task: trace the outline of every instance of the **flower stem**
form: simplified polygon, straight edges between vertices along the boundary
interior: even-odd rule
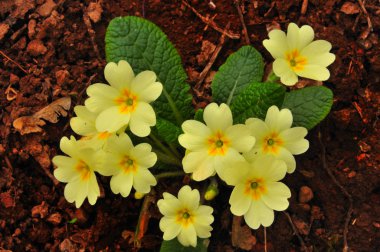
[[[169,147],[172,152],[177,158],[181,159],[181,155],[180,154],[176,148],[176,146],[172,143],[168,143]]]
[[[179,157],[178,157],[169,149],[164,145],[162,143],[155,135],[151,132],[149,136],[150,139],[152,139],[156,146],[161,149],[161,151],[165,153],[166,155],[178,160],[179,162]]]
[[[174,156],[170,155],[170,156],[157,150],[153,150],[154,153],[156,153],[158,160],[166,164],[173,165],[178,167],[182,167],[181,164],[180,160]]]
[[[271,70],[271,71],[268,75],[265,81],[268,82],[273,83],[277,82],[280,78],[274,74],[273,70]]]
[[[172,172],[164,172],[156,175],[155,178],[158,180],[162,178],[174,177],[183,176],[186,174],[182,171],[174,171]]]

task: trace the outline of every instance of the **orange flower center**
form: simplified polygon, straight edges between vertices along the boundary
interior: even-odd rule
[[[270,134],[268,134],[265,138],[264,136],[262,147],[263,152],[266,153],[278,154],[278,152],[280,148],[284,143],[283,140],[279,137],[278,133],[274,132]]]
[[[297,49],[292,50],[294,51],[288,52],[286,54],[286,60],[287,60],[289,65],[292,69],[294,71],[301,71],[307,63],[307,59],[304,57],[302,57]]]
[[[119,109],[121,113],[126,113],[124,114],[132,113],[136,108],[138,102],[137,95],[134,94],[127,89],[124,89],[122,92],[121,96],[115,99],[116,104],[119,105]]]
[[[246,181],[245,185],[245,189],[244,191],[245,195],[250,196],[252,200],[254,200],[256,201],[260,199],[262,195],[266,193],[267,189],[264,181],[262,178],[253,178],[255,179],[250,179]]]
[[[185,208],[178,211],[177,210],[176,218],[176,222],[181,225],[181,226],[186,227],[193,223],[194,221],[194,217],[190,211],[187,209]]]
[[[224,136],[222,132],[218,131],[218,132],[209,138],[208,137],[207,143],[209,147],[208,149],[209,155],[214,155],[212,156],[219,155],[225,155],[230,145],[231,144],[229,139],[228,138]]]
[[[110,133],[106,131],[104,132],[98,133],[97,138],[102,140],[107,139],[110,135],[111,137],[111,133]]]
[[[76,165],[75,169],[79,174],[80,172],[80,177],[82,181],[85,181],[90,179],[91,174],[91,170],[87,164],[82,160],[79,160],[78,164]]]
[[[125,173],[129,173],[131,172],[135,173],[137,170],[137,165],[136,161],[135,161],[128,156],[127,155],[123,157],[123,158],[119,163]]]

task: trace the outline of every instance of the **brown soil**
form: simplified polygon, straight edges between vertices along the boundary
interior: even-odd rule
[[[85,98],[84,90],[90,83],[103,82],[104,54],[104,34],[109,22],[113,17],[131,15],[142,16],[160,26],[178,50],[189,75],[189,82],[193,87],[197,77],[207,63],[210,55],[201,51],[202,43],[218,45],[221,34],[203,22],[178,0],[126,0],[98,1],[89,8],[90,1],[66,0],[1,0],[0,5],[0,120],[0,251],[8,251],[134,251],[130,238],[133,234],[142,202],[129,197],[125,199],[110,192],[107,178],[101,179],[106,197],[99,199],[94,207],[87,203],[80,209],[66,202],[63,196],[64,184],[58,184],[51,175],[53,170],[50,159],[59,152],[59,139],[72,133],[68,126],[69,117],[73,114],[72,107],[83,102]],[[279,26],[285,28],[289,22],[312,25],[318,38],[330,41],[338,60],[330,67],[331,78],[324,84],[333,90],[335,96],[332,111],[325,121],[308,135],[311,145],[307,153],[297,157],[297,171],[285,179],[292,191],[291,205],[288,212],[300,236],[296,236],[286,215],[277,212],[275,222],[267,231],[268,251],[298,251],[307,248],[316,251],[341,251],[344,243],[343,234],[348,231],[347,240],[350,249],[354,251],[380,251],[380,197],[379,114],[380,54],[379,38],[380,26],[380,3],[376,0],[366,0],[364,6],[360,6],[361,1],[322,0],[296,1],[273,1],[243,1],[243,14],[251,44],[261,51],[268,63],[273,60],[260,43],[267,37],[267,28]],[[61,117],[57,123],[47,122],[40,132],[22,135],[12,126],[13,121],[21,116],[29,116],[61,97],[72,96],[72,102],[68,117]],[[233,228],[231,234],[232,218],[228,204],[229,188],[225,187],[213,203],[216,216],[209,251],[242,251],[232,245],[231,239],[240,229]],[[233,1],[214,0],[216,10],[207,1],[191,0],[190,4],[203,15],[213,19],[217,25],[223,28],[230,22],[230,31],[242,35],[242,25]],[[150,217],[148,228],[142,239],[141,251],[159,250],[162,234],[158,227],[159,213],[152,204],[148,213]],[[230,54],[245,44],[244,36],[236,40],[227,38],[211,70],[215,72]],[[210,99],[209,85],[202,85],[193,89],[195,107],[203,107]],[[241,240],[250,238],[254,245],[250,251],[264,251],[263,229],[251,232],[256,238],[241,235]],[[170,180],[159,182],[154,200],[158,199],[165,190],[175,192],[179,185]],[[298,195],[310,194],[310,188],[314,196],[308,203],[300,203]],[[350,208],[350,197],[353,203],[352,215],[347,219]],[[308,2],[307,9],[302,10],[302,5]],[[76,217],[76,223],[70,223]]]

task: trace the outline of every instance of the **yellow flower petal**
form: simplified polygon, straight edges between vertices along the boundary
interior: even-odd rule
[[[198,190],[193,190],[189,187],[191,186],[184,186],[179,190],[178,195],[178,199],[182,204],[185,208],[191,211],[196,209],[199,207],[200,195]]]
[[[265,204],[270,208],[277,211],[282,211],[287,209],[289,205],[288,197],[289,198],[291,197],[291,193],[289,188],[284,184],[280,182],[268,182],[267,187],[267,191],[266,193],[262,195],[262,199]]]
[[[282,83],[289,86],[295,85],[298,81],[298,77],[297,76],[289,66],[288,62],[284,59],[278,58],[273,63],[273,71],[276,75],[276,76],[280,77]]]
[[[162,199],[158,200],[157,205],[161,213],[166,216],[171,216],[174,218],[178,209],[181,208],[181,203],[174,195],[165,192],[163,195],[164,199]]]
[[[95,113],[99,113],[105,109],[115,105],[114,99],[115,100],[119,94],[116,88],[110,86],[105,84],[97,83],[98,84],[93,84],[89,86],[86,90],[87,94],[89,98],[85,100],[85,106],[91,111]]]
[[[290,151],[288,149],[284,148],[280,148],[280,150],[278,154],[277,158],[284,161],[286,164],[287,169],[287,173],[292,173],[295,171],[296,165],[296,161],[294,157]]]
[[[311,26],[307,25],[303,25],[299,30],[299,38],[297,47],[300,51],[301,50],[311,43],[313,41],[314,37],[314,31]]]
[[[261,201],[253,201],[248,211],[244,216],[244,218],[248,226],[253,229],[258,229],[262,224],[265,228],[269,226],[273,223],[274,219],[274,214],[273,210],[268,207]]]
[[[193,179],[197,181],[201,181],[215,174],[215,170],[213,164],[213,159],[208,156],[206,151],[200,151],[196,152],[190,152],[186,154],[182,161],[184,171],[187,173],[193,173]]]
[[[54,176],[61,182],[62,182],[66,183],[79,177],[80,175],[75,169],[76,164],[77,165],[78,161],[72,158],[64,156],[55,156],[52,160],[55,166],[59,167],[58,168],[54,170]]]
[[[175,220],[175,217],[170,218],[166,217],[162,217],[159,223],[159,225],[160,229],[164,232],[163,239],[166,240],[171,240],[178,236],[181,230],[181,225],[177,224]]]
[[[299,39],[299,28],[295,23],[291,23],[288,25],[287,32],[287,41],[289,50],[293,50],[293,49],[297,48]]]
[[[269,130],[273,130],[279,132],[290,128],[293,122],[292,112],[288,109],[283,109],[279,110],[277,106],[271,106],[267,111],[265,122],[269,129]]]
[[[134,73],[130,65],[127,61],[121,60],[117,64],[113,62],[108,63],[105,68],[104,71],[105,78],[110,85],[115,88],[119,90],[123,89],[124,88],[129,88],[134,77]]]
[[[194,120],[186,120],[182,125],[182,130],[187,134],[198,136],[206,138],[208,136],[212,133],[210,129],[204,124],[198,121]]]
[[[251,199],[245,195],[245,185],[243,184],[239,184],[234,187],[234,188],[231,194],[229,201],[231,208],[230,208],[232,213],[237,216],[241,216],[247,213],[251,204]]]
[[[229,107],[225,104],[224,103],[219,106],[215,103],[210,103],[204,110],[203,118],[208,128],[209,127],[214,132],[219,130],[223,131],[227,129],[228,127],[232,126],[233,121],[232,117],[232,113]]]
[[[144,168],[139,168],[135,175],[134,173],[133,182],[133,187],[134,187],[136,191],[144,193],[149,193],[151,189],[151,186],[155,186],[157,183],[156,179],[148,169]]]
[[[245,125],[240,124],[238,125],[234,125],[230,127],[226,130],[226,135],[232,143],[231,146],[233,148],[239,152],[246,152],[250,150],[254,146],[255,142],[256,139],[252,136],[249,134],[251,133],[249,128]]]
[[[319,81],[324,81],[330,78],[330,74],[329,70],[325,67],[318,65],[306,65],[301,71],[297,71],[297,73],[299,76],[307,78],[312,79]]]
[[[129,122],[130,118],[130,114],[121,113],[118,107],[117,106],[113,106],[106,109],[102,112],[99,115],[96,120],[96,129],[100,132],[105,132],[103,131],[111,132],[115,132],[119,130],[122,127]]]
[[[194,226],[189,226],[188,228],[182,229],[177,238],[178,238],[178,241],[184,246],[191,246],[196,247],[197,243],[197,234],[195,230]]]
[[[140,137],[144,137],[149,135],[151,130],[150,127],[155,125],[156,123],[156,116],[154,111],[151,105],[147,103],[143,102],[139,102],[139,103],[135,111],[131,117],[129,125],[131,130],[133,134]]]
[[[287,44],[287,39],[286,35],[283,31],[279,30],[275,29],[277,30],[272,30],[268,35],[270,39],[263,40],[263,44],[265,48],[269,51],[273,58],[280,58],[284,57],[285,53],[289,50]]]
[[[97,180],[95,175],[94,175],[90,177],[88,187],[88,200],[91,205],[93,205],[96,203],[97,199],[100,195],[100,190],[98,185]]]
[[[124,197],[130,196],[129,195],[130,193],[132,188],[133,182],[133,175],[130,173],[124,173],[122,172],[116,175],[111,178],[110,185],[111,189],[114,194],[119,194],[119,193]]]

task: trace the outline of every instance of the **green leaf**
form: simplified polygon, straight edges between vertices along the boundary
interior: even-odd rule
[[[253,82],[243,91],[236,97],[231,106],[232,113],[234,117],[234,123],[245,123],[245,120],[252,117],[263,119],[265,118],[268,108],[273,105],[280,107],[283,101],[285,93],[285,89],[282,85],[274,83],[267,83]]]
[[[195,112],[194,119],[194,120],[201,121],[199,122],[204,122],[203,117],[204,109],[199,109]]]
[[[311,87],[308,87],[298,90],[293,91],[286,93],[282,108],[286,108],[290,109],[293,115],[293,126],[301,126],[306,128],[309,130],[316,126],[320,122],[327,116],[331,109],[333,102],[333,94],[331,90],[325,87],[321,86],[315,86]]]
[[[105,41],[106,43],[106,55],[107,61],[117,62],[120,60],[127,60],[131,65],[136,74],[147,69],[153,71],[158,75],[158,80],[162,83],[164,87],[162,95],[154,102],[154,107],[157,115],[169,121],[176,122],[179,126],[185,119],[192,118],[193,110],[191,103],[192,98],[189,92],[189,85],[185,82],[187,76],[183,68],[180,56],[165,34],[154,24],[144,19],[138,17],[128,16],[126,17],[119,17],[112,20],[107,29]]]
[[[181,128],[171,122],[161,118],[157,118],[156,127],[158,135],[158,136],[166,142],[169,143],[176,143],[178,138],[178,137],[182,132]]]
[[[190,247],[185,247],[181,244],[178,242],[177,238],[174,238],[174,239],[167,241],[163,241],[160,250],[160,252],[207,252],[207,248],[209,241],[208,239],[202,239],[198,238],[196,247],[188,246]]]
[[[219,103],[225,103],[230,104],[237,95],[241,92],[251,83],[261,81],[263,77],[264,65],[262,57],[260,53],[256,49],[251,46],[245,46],[229,56],[224,64],[219,69],[215,76],[211,86],[212,90],[213,101]]]

